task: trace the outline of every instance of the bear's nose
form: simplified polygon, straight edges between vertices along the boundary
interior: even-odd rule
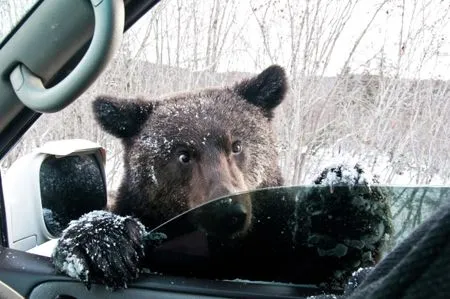
[[[247,215],[248,212],[246,208],[242,203],[236,202],[232,202],[230,206],[227,210],[224,216],[225,217],[224,222],[226,222],[226,219],[229,219],[228,224],[229,228],[227,229],[232,233],[241,230],[244,226],[246,221]]]
[[[238,201],[234,200],[230,198],[224,198],[216,211],[214,216],[215,218],[214,225],[210,228],[213,230],[209,232],[214,233],[218,235],[226,236],[230,236],[241,231],[245,230],[247,219],[249,212],[244,204]]]
[[[248,218],[251,212],[248,209],[245,204],[236,200],[236,198],[223,198],[212,204],[207,205],[199,209],[196,214],[196,221],[208,234],[223,237],[230,237],[237,233],[245,231],[247,226]]]

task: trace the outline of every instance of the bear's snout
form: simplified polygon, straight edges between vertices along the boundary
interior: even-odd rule
[[[212,203],[198,208],[198,209],[194,214],[195,223],[210,235],[232,238],[245,235],[251,224],[252,206],[250,197],[247,193],[230,197],[224,197],[212,202]]]
[[[211,151],[206,159],[202,160],[194,172],[191,186],[191,197],[189,201],[190,208],[201,207],[194,213],[196,223],[210,235],[223,236],[223,237],[232,238],[243,235],[247,232],[251,224],[252,212],[252,200],[250,195],[245,192],[249,189],[245,182],[244,176],[237,164],[224,153],[219,151]],[[209,202],[210,204],[202,205]]]
[[[250,212],[243,203],[234,201],[232,201],[229,207],[225,209],[224,214],[224,221],[222,222],[227,224],[226,226],[231,233],[237,232],[242,230],[246,225],[247,217]]]
[[[242,191],[236,187],[219,183],[216,183],[211,189],[211,190],[208,195],[207,198],[208,201],[236,193],[240,191]]]
[[[216,152],[215,154],[210,153],[208,158],[200,162],[193,171],[190,186],[190,197],[188,201],[189,208],[194,208],[209,201],[250,190],[247,185],[246,185],[243,172],[234,161],[226,157],[225,153]]]

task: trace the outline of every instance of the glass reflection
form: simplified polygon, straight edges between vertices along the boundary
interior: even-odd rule
[[[42,164],[40,170],[40,188],[44,222],[49,233],[57,237],[68,224],[72,220],[77,219],[85,213],[95,210],[104,209],[107,201],[106,194],[106,188],[100,166],[97,161],[95,155],[86,155],[68,156],[59,158],[53,157],[47,158]]]
[[[152,271],[161,273],[218,279],[237,279],[304,284],[316,284],[339,291],[352,273],[360,268],[373,266],[416,226],[438,208],[448,197],[450,188],[438,187],[405,187],[357,185],[351,186],[328,186],[314,185],[306,186],[268,188],[221,198],[186,212],[153,230],[147,238],[160,240],[160,244],[148,251],[147,258]],[[420,221],[414,215],[421,215]],[[417,203],[418,198],[423,202]]]

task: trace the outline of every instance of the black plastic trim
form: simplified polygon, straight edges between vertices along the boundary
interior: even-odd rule
[[[27,298],[33,293],[36,288],[43,284],[56,283],[64,286],[70,281],[74,293],[66,295],[78,295],[75,297],[88,298],[93,295],[97,298],[118,298],[114,295],[129,297],[133,292],[142,294],[146,291],[155,291],[161,293],[166,293],[167,297],[177,294],[228,298],[305,298],[309,296],[323,294],[319,287],[311,285],[285,284],[239,281],[228,281],[190,278],[186,277],[151,274],[144,274],[136,282],[129,284],[127,289],[122,291],[116,291],[115,295],[101,285],[94,284],[89,292],[82,283],[64,275],[56,274],[50,258],[17,250],[0,247],[0,264],[2,268],[0,272],[0,280],[8,285],[21,295]]]
[[[8,248],[0,248],[0,263],[1,267],[0,276],[0,280],[8,285],[21,295],[26,297],[37,284],[51,280],[71,280],[70,277],[58,276],[56,274],[50,258]]]
[[[29,295],[29,299],[38,298],[57,298],[57,296],[68,296],[68,298],[84,298],[88,299],[95,298],[134,298],[138,299],[145,298],[165,298],[176,299],[187,298],[191,299],[196,298],[203,299],[226,298],[278,298],[291,299],[306,298],[309,296],[320,295],[324,294],[307,286],[287,286],[269,285],[254,283],[198,280],[189,279],[183,280],[171,277],[161,277],[153,276],[142,280],[144,282],[137,284],[131,284],[124,290],[117,290],[113,292],[106,290],[102,285],[92,285],[91,289],[87,290],[85,286],[77,282],[60,281],[56,280],[41,283],[34,288]]]

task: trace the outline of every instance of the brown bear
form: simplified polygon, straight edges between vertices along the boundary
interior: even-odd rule
[[[277,159],[276,139],[272,125],[275,110],[284,100],[288,86],[284,69],[274,64],[251,78],[223,88],[212,88],[166,96],[158,100],[136,99],[120,99],[109,96],[100,96],[92,103],[97,121],[105,131],[122,140],[124,151],[123,155],[125,172],[111,211],[94,211],[71,223],[64,231],[53,254],[53,262],[58,270],[84,282],[89,286],[92,281],[102,283],[114,289],[124,287],[129,282],[138,277],[146,250],[157,243],[148,245],[147,231],[176,216],[219,197],[250,190],[281,186],[283,182]],[[222,258],[224,265],[231,265],[229,271],[234,271],[238,262],[244,269],[260,259],[259,251],[283,245],[287,248],[294,248],[295,235],[278,233],[302,224],[294,223],[296,218],[295,206],[287,204],[277,211],[277,222],[267,222],[265,226],[253,222],[256,214],[265,209],[254,205],[256,201],[244,195],[230,198],[229,220],[224,220],[230,228],[226,233],[249,241],[240,243],[239,250],[246,253],[237,259],[235,255],[226,253]],[[282,265],[293,264],[287,251],[283,261],[259,261],[283,271]],[[267,244],[259,243],[270,230],[274,231]],[[308,277],[303,273],[294,271],[297,276]],[[266,201],[262,199],[258,202],[273,204],[271,200]],[[274,205],[264,211],[278,208]]]

